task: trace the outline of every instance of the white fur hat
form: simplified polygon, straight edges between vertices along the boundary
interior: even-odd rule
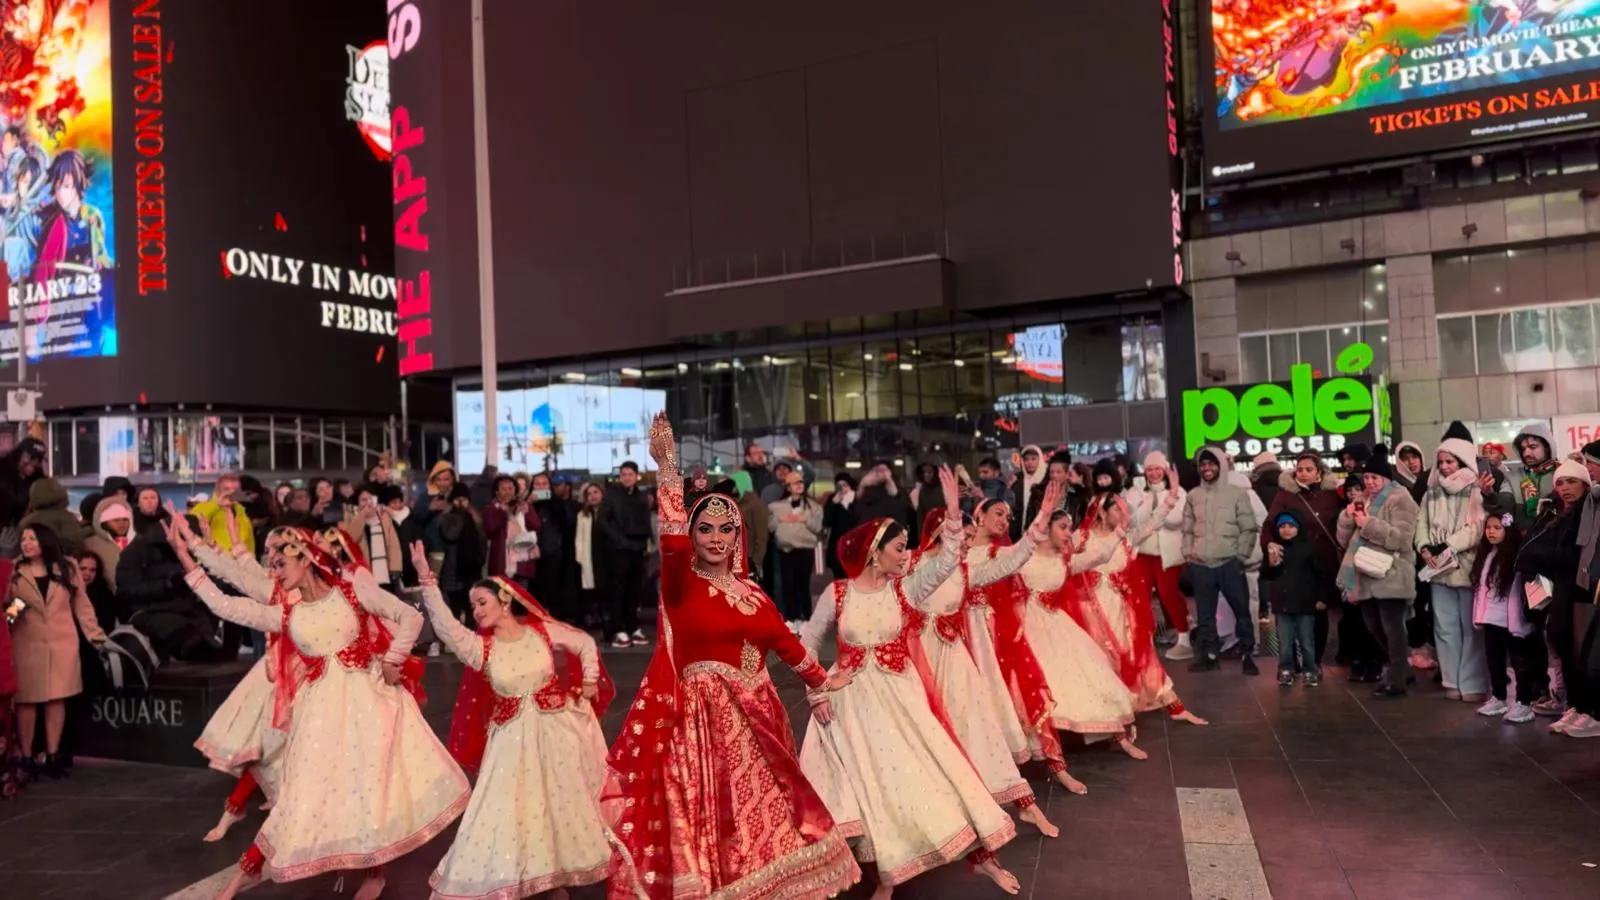
[[[1569,459],[1561,462],[1554,472],[1554,481],[1566,478],[1581,480],[1584,484],[1592,486],[1592,479],[1587,468],[1584,464]]]
[[[1476,465],[1477,453],[1475,446],[1469,441],[1458,438],[1447,438],[1441,442],[1435,453],[1449,453],[1460,461],[1463,467],[1470,467]]]
[[[1141,468],[1148,469],[1154,466],[1158,466],[1165,469],[1171,469],[1170,464],[1165,454],[1160,451],[1152,451],[1145,456]]]

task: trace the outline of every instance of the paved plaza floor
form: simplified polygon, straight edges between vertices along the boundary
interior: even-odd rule
[[[1269,674],[1246,680],[1234,664],[1222,672],[1198,676],[1174,672],[1179,691],[1192,709],[1213,723],[1204,728],[1170,722],[1162,713],[1141,718],[1138,741],[1151,758],[1139,763],[1104,747],[1068,750],[1072,772],[1091,787],[1087,797],[1071,796],[1031,770],[1040,801],[1063,834],[1048,841],[1026,826],[1000,856],[1031,898],[1362,900],[1533,898],[1600,898],[1600,743],[1550,735],[1543,724],[1513,726],[1483,718],[1430,685],[1399,701],[1375,701],[1367,686],[1351,684],[1334,668],[1320,689],[1281,689]],[[223,842],[208,845],[199,839],[215,821],[232,781],[211,771],[82,760],[69,780],[33,786],[17,801],[0,803],[0,897],[8,899],[209,897],[210,883],[246,849],[264,814],[254,810]],[[916,879],[895,892],[902,898],[999,898],[999,890],[958,863]],[[453,837],[453,830],[390,867],[386,899],[428,898],[427,877]],[[648,650],[606,651],[606,661],[622,696],[604,725],[612,737],[648,659]],[[434,659],[429,666],[429,720],[444,730],[459,667]],[[254,889],[249,897],[276,900],[335,896],[333,877]],[[805,726],[802,687],[785,671],[775,674],[799,733]],[[572,893],[582,900],[604,896],[591,889]]]

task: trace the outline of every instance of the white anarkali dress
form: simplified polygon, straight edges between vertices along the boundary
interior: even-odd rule
[[[980,589],[975,586],[969,592],[967,607],[967,638],[989,705],[995,712],[1004,740],[1014,759],[1024,761],[1035,755],[1038,744],[1032,740],[1008,688],[1006,678],[1001,668],[996,647],[994,613]],[[990,543],[969,548],[965,557],[969,567],[978,567],[1001,558],[1006,551]]]
[[[1042,598],[1060,590],[1069,574],[1069,564],[1059,554],[1047,552],[1034,554],[1021,569],[1020,576],[1027,591],[1024,625],[1026,637],[1044,673],[1055,702],[1052,723],[1057,730],[1079,733],[1094,741],[1118,734],[1135,719],[1132,697],[1110,663],[1105,651],[1067,612],[1042,603]],[[1080,554],[1072,559],[1072,573],[1094,567],[1099,561]]]
[[[1094,567],[1101,577],[1095,580],[1093,597],[1119,647],[1101,649],[1113,666],[1122,664],[1117,654],[1133,652],[1134,624],[1129,606],[1130,600],[1119,591],[1113,580],[1131,564],[1127,542],[1117,533],[1095,530],[1087,538],[1081,551],[1089,559],[1104,560]],[[1149,664],[1139,672],[1138,684],[1124,687],[1131,695],[1135,712],[1144,712],[1167,707],[1177,699],[1174,685],[1158,657],[1151,653]]]
[[[828,726],[811,719],[800,754],[800,766],[844,834],[860,838],[855,849],[859,861],[875,863],[882,884],[897,885],[979,848],[995,850],[1016,836],[1015,824],[997,803],[952,734],[936,716],[929,700],[929,691],[912,659],[913,643],[920,640],[921,614],[916,611],[956,567],[960,538],[946,536],[947,548],[923,561],[912,574],[871,593],[838,583],[818,604],[801,638],[813,655],[829,629],[837,624],[842,656],[837,666],[854,669],[851,683],[828,694],[834,718]]]
[[[282,775],[282,752],[287,743],[287,733],[272,726],[276,689],[270,675],[268,657],[263,657],[246,674],[212,716],[195,745],[208,758],[211,768],[240,778],[248,768],[268,800],[275,800]],[[212,574],[244,592],[247,598],[269,607],[273,602],[273,585],[267,572],[246,553],[227,554],[197,542],[190,547],[196,559]],[[274,615],[282,612],[272,607]]]
[[[466,665],[482,672],[498,698],[516,698],[516,710],[508,721],[492,720],[475,790],[450,848],[430,879],[434,900],[512,900],[562,888],[593,884],[605,880],[612,852],[598,806],[605,780],[607,747],[598,721],[588,703],[565,696],[542,705],[538,694],[549,687],[556,674],[552,645],[580,657],[585,684],[598,681],[598,651],[592,638],[573,629],[551,629],[548,642],[534,627],[527,627],[516,641],[493,640],[485,657],[485,638],[456,621],[436,587],[423,590],[427,611],[442,642]]]
[[[996,802],[1004,805],[1034,795],[1017,766],[1029,758],[1027,749],[1015,754],[1007,743],[1003,722],[1018,720],[1010,697],[998,698],[987,688],[966,638],[966,613],[963,607],[973,588],[982,588],[1012,575],[1029,559],[1035,545],[1028,540],[1000,552],[992,561],[986,556],[977,563],[966,562],[936,588],[924,605],[929,617],[920,639],[956,736]],[[992,654],[992,641],[986,645]]]
[[[342,652],[359,644],[360,620],[343,593],[334,588],[325,597],[293,603],[287,616],[287,636],[312,670],[295,698],[278,798],[255,842],[265,858],[264,875],[275,881],[293,881],[341,870],[361,870],[383,865],[425,844],[461,815],[471,795],[468,780],[424,719],[413,697],[402,687],[385,682],[379,657]],[[271,633],[283,633],[286,618],[279,608],[225,595],[198,569],[189,575],[189,584],[216,614],[233,623]],[[422,626],[421,613],[385,592],[381,597],[362,591],[357,596],[364,611],[396,624],[387,661],[403,662]]]

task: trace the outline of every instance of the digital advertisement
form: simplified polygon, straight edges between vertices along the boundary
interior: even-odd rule
[[[0,174],[0,221],[3,225],[3,256],[8,285],[8,327],[0,332],[0,361],[12,366],[17,360],[19,318],[26,320],[29,360],[57,357],[115,357],[118,351],[115,278],[115,223],[113,193],[113,141],[110,0],[71,0],[64,2],[4,5],[8,14],[0,23]]]
[[[666,391],[600,385],[560,384],[549,387],[498,391],[496,404],[500,420],[492,459],[486,457],[482,391],[457,391],[455,396],[456,468],[466,476],[479,473],[487,461],[502,471],[585,470],[594,473],[613,473],[622,462],[632,460],[644,470],[654,470],[647,446],[648,429],[655,415],[665,409]]]
[[[1210,178],[1223,181],[1435,151],[1600,124],[1600,0],[1213,0],[1201,33],[1202,65],[1212,70],[1202,101],[1210,106],[1203,119]]]

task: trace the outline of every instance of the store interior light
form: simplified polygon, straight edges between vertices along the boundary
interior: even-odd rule
[[[677,369],[680,374],[687,373],[689,369],[688,364],[684,363],[680,363],[677,365]]]
[[[586,381],[586,375],[582,373],[572,372],[567,372],[562,375],[562,380],[572,382],[582,382]]]
[[[643,373],[642,370],[635,368],[622,368],[620,371],[624,377],[637,378],[642,377]]]
[[[862,358],[866,361],[871,361],[874,359],[874,355],[871,353],[865,353]]]
[[[1014,365],[1017,361],[1017,357],[1010,355],[999,358],[1002,365]]]
[[[902,371],[913,371],[915,367],[913,363],[900,363],[898,368]]]
[[[966,364],[964,360],[957,359],[953,361],[954,367],[958,368],[962,368]]]
[[[845,466],[847,469],[856,470],[860,469],[862,465],[861,461],[857,460],[846,460]]]
[[[859,392],[854,391],[850,391],[845,394],[846,399],[858,399],[862,396]]]

